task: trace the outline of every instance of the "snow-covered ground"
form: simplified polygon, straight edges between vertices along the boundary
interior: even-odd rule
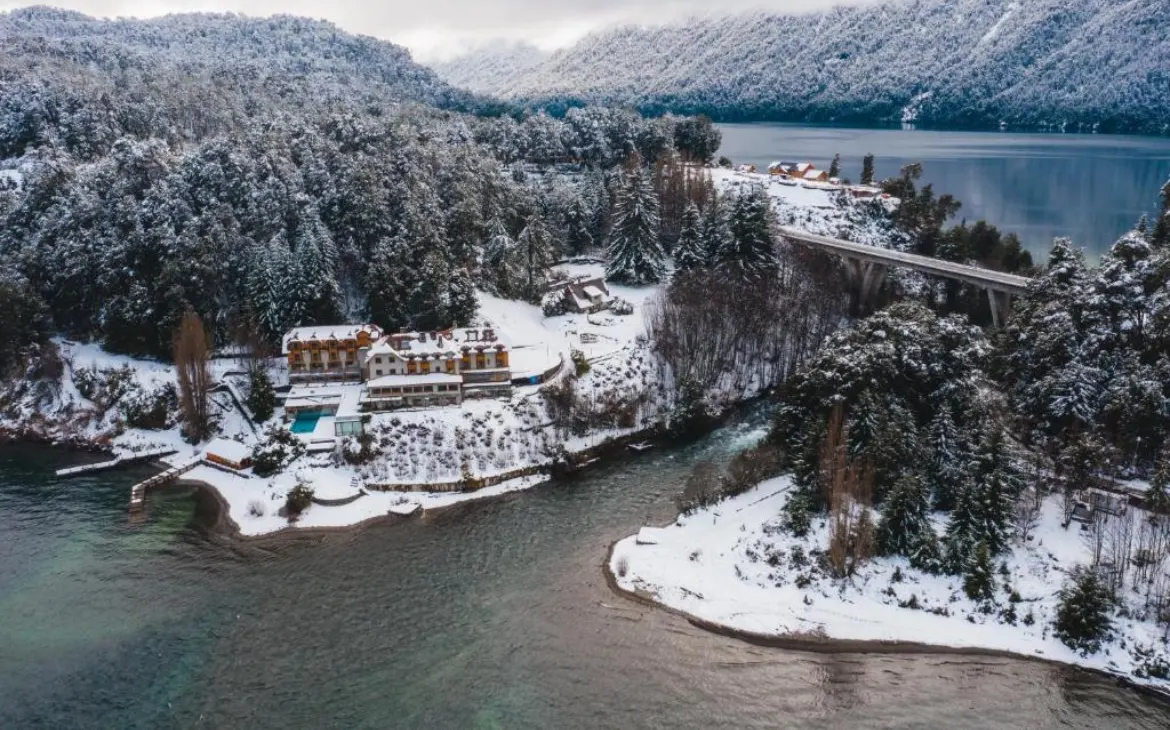
[[[853,200],[837,186],[817,183],[808,183],[816,187],[806,187],[801,184],[781,185],[778,177],[763,173],[750,173],[715,167],[711,172],[713,182],[721,193],[733,192],[746,186],[762,186],[771,200],[778,222],[782,225],[814,233],[887,248],[904,246],[904,237],[896,231],[885,213],[897,206],[898,200],[890,198]]]
[[[543,373],[563,361],[564,367],[554,380],[564,379],[574,368],[570,354],[575,348],[584,352],[592,368],[573,382],[577,401],[600,412],[615,402],[631,405],[626,419],[572,431],[554,423],[539,385],[515,387],[509,400],[469,400],[458,406],[409,409],[372,414],[364,430],[373,436],[370,454],[360,460],[345,458],[344,448],[357,449],[357,443],[338,443],[331,449],[332,419],[323,418],[315,431],[302,437],[310,449],[273,478],[240,477],[202,465],[184,476],[214,486],[227,502],[230,517],[244,535],[258,535],[291,526],[279,513],[289,489],[299,482],[311,486],[317,499],[344,500],[365,491],[369,493],[344,506],[311,505],[294,524],[298,527],[344,526],[390,513],[434,508],[531,487],[543,478],[527,475],[471,492],[427,493],[427,485],[451,484],[467,478],[500,478],[552,464],[557,459],[646,428],[660,421],[666,393],[644,337],[646,303],[659,289],[612,286],[612,293],[634,304],[634,313],[622,317],[605,312],[544,318],[538,307],[481,293],[479,319],[510,346],[514,376]],[[176,382],[171,365],[110,354],[95,345],[58,341],[65,369],[61,380],[33,388],[34,381],[18,381],[6,395],[15,404],[0,424],[16,431],[34,424],[42,437],[107,445],[119,454],[163,447],[178,451],[163,461],[176,466],[202,454],[205,446],[185,443],[177,425],[156,431],[125,426],[125,393],[150,393]],[[253,427],[226,391],[213,394],[220,435],[252,448],[265,439],[268,423]],[[239,393],[247,387],[238,361],[226,359],[212,361],[216,382],[233,384]],[[562,266],[571,276],[603,274],[601,265]],[[282,424],[283,411],[278,408],[272,423]],[[88,381],[89,399],[77,386]],[[274,379],[280,383],[279,368],[273,367]],[[328,389],[360,388],[352,384]]]
[[[1068,569],[1089,562],[1089,549],[1075,524],[1067,530],[1061,527],[1062,510],[1057,496],[1047,500],[1033,538],[1001,558],[1010,573],[1008,579],[996,572],[998,604],[1011,605],[1005,579],[1019,595],[1014,626],[996,612],[985,613],[964,594],[961,577],[929,575],[911,568],[906,560],[882,558],[870,562],[850,581],[840,581],[811,568],[810,550],[827,546],[827,527],[822,523],[806,538],[795,538],[780,528],[780,515],[792,485],[788,476],[764,482],[744,494],[684,517],[665,528],[648,527],[615,545],[609,567],[621,589],[640,592],[667,606],[738,631],[767,636],[799,636],[868,641],[890,641],[1007,651],[1106,671],[1170,689],[1170,681],[1143,680],[1133,675],[1142,661],[1132,652],[1152,648],[1164,658],[1168,657],[1163,631],[1152,622],[1114,616],[1116,638],[1095,655],[1080,656],[1052,635],[1058,595]],[[914,597],[919,608],[903,607]]]

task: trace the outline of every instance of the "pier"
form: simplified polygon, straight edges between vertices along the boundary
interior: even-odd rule
[[[165,471],[136,484],[131,488],[130,509],[132,513],[144,510],[146,493],[148,489],[175,481],[183,475],[203,463],[204,459],[200,456]]]
[[[65,478],[104,471],[116,468],[150,461],[177,453],[177,449],[169,448],[163,448],[139,453],[121,455],[107,461],[56,470],[56,477]]]

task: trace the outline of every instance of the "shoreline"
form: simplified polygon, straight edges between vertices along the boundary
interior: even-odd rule
[[[622,587],[612,568],[614,553],[619,543],[628,538],[619,538],[611,543],[605,554],[602,569],[608,587],[617,596],[642,606],[678,616],[696,628],[718,636],[733,639],[757,647],[821,654],[934,655],[977,656],[1037,662],[1051,666],[1083,672],[1114,681],[1117,685],[1170,704],[1170,691],[1135,681],[1128,676],[1055,659],[998,649],[978,647],[955,647],[939,644],[891,640],[865,640],[836,638],[826,635],[802,634],[764,634],[744,630],[697,616],[686,611],[663,603],[651,594]]]
[[[469,498],[449,504],[422,509],[414,515],[406,516],[389,513],[376,515],[348,525],[301,527],[291,524],[274,531],[253,535],[243,534],[239,526],[230,516],[230,504],[215,485],[200,479],[180,478],[172,486],[193,488],[215,509],[212,519],[201,527],[216,536],[234,542],[253,544],[269,540],[285,542],[290,538],[309,538],[352,533],[382,522],[395,522],[414,519],[479,502],[502,499],[547,483],[570,481],[588,469],[604,463],[612,463],[630,443],[660,435],[661,426],[655,425],[636,432],[620,436],[571,455],[573,466],[570,470],[558,472],[555,464],[544,465],[548,470],[541,481],[521,490],[478,496],[469,491]]]

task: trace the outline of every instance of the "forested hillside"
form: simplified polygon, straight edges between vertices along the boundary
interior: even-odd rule
[[[633,104],[648,112],[708,113],[719,120],[911,121],[944,125],[1016,125],[1166,132],[1170,116],[1170,3],[1160,0],[894,0],[882,4],[837,8],[818,14],[792,15],[757,14],[700,20],[663,27],[626,27],[596,34],[532,67],[501,75],[495,65],[483,65],[480,77],[458,76],[469,88],[558,108],[585,100]]]
[[[18,312],[0,371],[19,365],[19,354],[54,332],[101,342],[112,351],[168,357],[175,328],[189,307],[203,318],[218,345],[231,343],[246,328],[274,344],[283,330],[294,325],[370,319],[387,328],[430,329],[468,322],[476,312],[475,288],[539,302],[544,267],[555,255],[603,244],[617,165],[633,157],[649,165],[676,149],[707,158],[719,144],[709,125],[668,117],[647,121],[633,112],[584,108],[559,121],[543,115],[493,118],[434,108],[461,104],[463,98],[393,45],[342,33],[328,24],[293,18],[265,20],[213,15],[172,16],[150,21],[97,21],[78,14],[37,8],[0,16],[0,284],[5,311]],[[534,174],[567,164],[564,174]]]
[[[497,42],[476,49],[472,52],[445,62],[432,65],[440,77],[458,88],[490,88],[498,91],[507,88],[507,79],[516,74],[521,74],[538,65],[548,58],[550,54],[526,43]]]

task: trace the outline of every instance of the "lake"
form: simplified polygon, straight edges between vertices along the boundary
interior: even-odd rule
[[[1053,237],[1068,236],[1094,259],[1144,215],[1158,211],[1160,189],[1170,177],[1170,138],[1108,135],[835,128],[788,124],[719,124],[724,139],[719,154],[762,169],[775,160],[809,161],[827,170],[834,154],[841,154],[843,177],[859,180],[863,155],[873,153],[878,178],[896,175],[903,164],[920,161],[924,166],[923,183],[933,183],[936,193],[951,193],[964,204],[958,216],[972,222],[983,218],[1006,231],[1015,232],[1031,252],[1044,260]]]
[[[126,514],[128,487],[143,471],[112,472],[58,482],[51,470],[78,457],[28,445],[0,450],[0,728],[249,728],[557,728],[926,728],[1170,728],[1170,706],[1081,671],[1022,660],[946,655],[813,654],[761,648],[699,630],[680,617],[621,598],[610,591],[601,570],[608,546],[645,523],[669,521],[682,480],[699,458],[721,462],[759,435],[767,414],[759,411],[690,447],[657,450],[602,466],[578,479],[415,519],[371,525],[353,532],[239,543],[209,533],[207,503],[188,487],[152,493],[146,522],[131,525]]]

